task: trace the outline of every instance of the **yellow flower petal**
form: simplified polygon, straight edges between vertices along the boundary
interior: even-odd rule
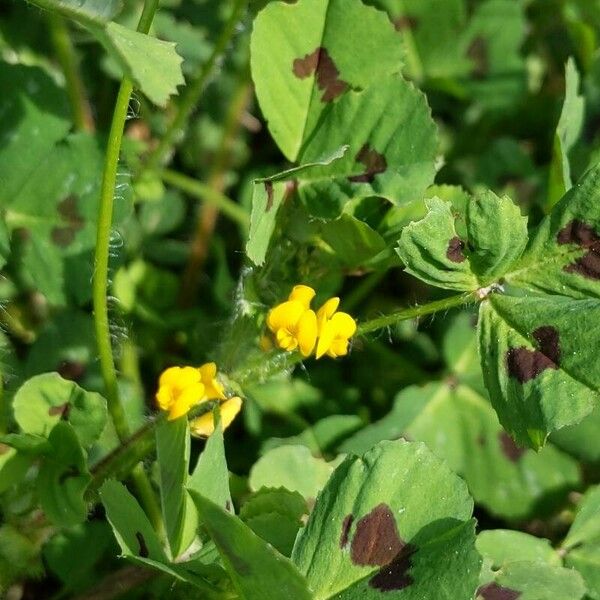
[[[305,309],[309,309],[310,303],[314,297],[316,293],[314,289],[308,286],[304,285],[296,285],[292,290],[288,298],[289,301],[298,301],[303,305]]]
[[[216,378],[217,368],[215,362],[211,362],[203,365],[198,368],[201,376],[201,380],[205,387],[205,394],[208,399],[225,399],[224,389],[221,383]]]
[[[291,351],[295,350],[298,345],[298,340],[286,329],[279,329],[276,334],[277,342],[280,348],[287,351]]]
[[[306,309],[303,304],[297,301],[288,301],[278,305],[271,310],[267,317],[267,325],[271,331],[275,333],[280,329],[286,329],[290,331],[294,329],[300,318]]]
[[[296,336],[301,354],[305,357],[309,356],[312,352],[316,342],[317,336],[317,318],[315,312],[310,309],[303,314],[298,323]]]
[[[240,411],[242,405],[242,401],[240,397],[235,396],[227,400],[221,404],[220,411],[221,420],[223,429],[226,429],[232,422]]]
[[[190,422],[190,429],[193,434],[199,436],[205,437],[209,437],[214,431],[214,420],[212,410],[206,413],[195,419]]]
[[[198,368],[201,378],[202,382],[205,383],[215,378],[217,372],[217,368],[215,362],[209,362],[202,365]]]
[[[337,358],[339,356],[344,356],[348,353],[349,339],[337,338],[333,340],[327,354],[333,358]]]
[[[327,353],[335,337],[335,329],[331,321],[325,320],[319,331],[319,338],[317,343],[316,356],[317,360],[325,354]]]
[[[357,328],[356,322],[349,314],[342,312],[337,312],[331,318],[331,322],[334,328],[336,337],[349,338],[353,336]]]
[[[319,309],[317,312],[317,316],[319,324],[319,327],[327,319],[329,319],[333,316],[339,305],[340,301],[339,297],[332,297],[325,302]]]
[[[159,387],[166,386],[171,386],[176,385],[179,380],[179,378],[181,367],[170,367],[163,371],[159,378]]]
[[[156,399],[159,407],[163,410],[168,410],[173,402],[173,396],[171,392],[171,387],[166,385],[162,385],[158,390],[156,394]]]

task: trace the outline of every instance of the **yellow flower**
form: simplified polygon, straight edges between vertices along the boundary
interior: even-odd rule
[[[317,318],[315,312],[310,309],[310,303],[316,292],[308,286],[302,285],[296,285],[289,296],[287,301],[275,306],[269,313],[267,317],[267,326],[273,333],[278,346],[287,351],[292,351],[298,348],[303,356],[307,357],[312,353],[317,339]]]
[[[209,400],[226,400],[222,384],[216,379],[217,369],[215,363],[207,363],[197,368],[189,366],[181,367],[170,367],[163,372],[159,379],[159,388],[156,394],[157,405],[163,410],[168,411],[168,420],[174,420],[188,413],[192,407]]]
[[[333,358],[346,355],[348,351],[349,339],[353,336],[356,331],[357,327],[355,320],[348,314],[344,312],[336,312],[339,305],[340,299],[335,296],[326,301],[321,308],[317,311],[318,333],[318,341],[316,351],[316,358],[319,359],[326,354]]]
[[[230,425],[241,409],[242,401],[240,397],[235,396],[223,402],[219,408],[221,423],[224,431]],[[191,432],[195,435],[204,437],[208,437],[213,433],[215,428],[213,413],[214,412],[210,411],[197,418],[192,420],[190,424]]]
[[[168,420],[173,420],[185,414],[195,405],[205,400],[205,386],[202,382],[202,377],[199,369],[189,366],[184,367],[172,367],[165,370],[161,375],[159,379],[159,388],[156,394],[156,399],[158,404],[161,409],[169,412]]]

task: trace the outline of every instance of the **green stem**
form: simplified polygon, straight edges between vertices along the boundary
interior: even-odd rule
[[[94,261],[93,292],[94,319],[100,366],[106,392],[108,407],[117,435],[122,442],[129,438],[129,428],[119,394],[118,383],[111,342],[107,298],[110,236],[118,164],[123,132],[133,85],[130,79],[125,77],[120,84],[108,138],[101,189],[98,219],[97,236]],[[144,469],[137,465],[132,472],[132,478],[141,502],[158,532],[162,530],[159,507]],[[138,32],[147,33],[160,0],[145,0],[144,7],[137,28]]]
[[[423,305],[404,309],[398,311],[390,314],[375,318],[360,324],[358,327],[356,335],[362,335],[387,327],[404,320],[412,319],[446,310],[478,301],[480,300],[475,292],[466,293],[446,298]]]
[[[67,24],[61,16],[51,13],[48,18],[51,37],[55,50],[57,58],[61,66],[65,79],[66,88],[73,116],[75,128],[80,131],[94,131],[94,125],[90,107],[83,83],[81,79],[75,49],[71,40]]]
[[[172,170],[164,169],[160,174],[163,181],[168,184],[201,201],[203,201],[216,207],[224,214],[228,216],[242,227],[245,231],[249,228],[250,218],[247,212],[237,203],[213,187],[190,177]]]
[[[162,136],[158,145],[149,155],[146,162],[146,168],[154,169],[161,165],[171,148],[175,143],[190,115],[198,103],[207,81],[212,73],[218,59],[225,50],[230,41],[247,0],[235,0],[230,16],[221,33],[209,58],[202,66],[197,74],[191,78],[179,102],[175,116]]]

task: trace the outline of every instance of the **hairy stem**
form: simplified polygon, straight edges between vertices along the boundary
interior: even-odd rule
[[[120,398],[116,371],[112,349],[107,298],[110,236],[119,157],[124,126],[126,120],[130,97],[133,87],[131,80],[125,77],[120,84],[107,143],[101,189],[94,263],[93,294],[94,321],[101,371],[104,383],[109,411],[118,437],[122,442],[129,437],[129,428]],[[161,530],[160,510],[143,467],[136,465],[131,473],[139,498],[158,532]],[[147,33],[160,0],[145,0],[144,7],[137,28],[138,32]]]
[[[65,79],[66,89],[69,99],[75,128],[80,131],[94,132],[94,124],[91,109],[79,70],[76,52],[72,42],[67,24],[61,16],[50,13],[48,19],[50,27],[50,34],[57,58],[61,66]]]
[[[234,0],[231,14],[221,33],[209,58],[202,66],[197,74],[190,79],[177,107],[175,116],[162,136],[158,145],[149,155],[146,162],[146,168],[154,169],[161,165],[182,131],[189,117],[198,103],[205,86],[217,63],[218,58],[222,55],[230,41],[247,0]]]
[[[478,301],[480,300],[474,291],[462,294],[453,296],[429,303],[424,305],[403,309],[396,312],[369,320],[358,325],[357,335],[362,335],[393,325],[398,322],[432,314]]]

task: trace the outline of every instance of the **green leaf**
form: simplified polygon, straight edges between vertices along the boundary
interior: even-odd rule
[[[48,437],[59,422],[67,422],[71,424],[83,447],[89,447],[97,440],[105,426],[107,417],[107,409],[106,400],[97,393],[86,391],[73,382],[64,379],[57,373],[48,373],[33,377],[24,383],[16,393],[13,402],[14,418],[25,433]]]
[[[81,304],[91,299],[92,254],[96,238],[96,227],[103,157],[100,145],[95,137],[85,134],[76,134],[68,137],[65,141],[47,149],[48,154],[40,158],[15,193],[8,196],[5,189],[0,190],[0,205],[4,206],[6,223],[11,232],[19,231],[23,246],[22,264],[24,275],[29,286],[43,292],[52,304],[66,304],[71,297]],[[121,186],[115,205],[113,225],[119,224],[131,211],[131,196],[128,186]]]
[[[213,502],[192,491],[192,495],[203,524],[216,545],[241,599],[254,600],[258,598],[269,600],[288,600],[292,598],[300,600],[311,600],[312,596],[304,579],[290,561],[275,550],[267,543],[253,533],[251,529],[240,520]]]
[[[11,487],[17,485],[22,481],[33,462],[31,456],[22,452],[18,452],[15,448],[9,447],[3,442],[0,443],[0,493],[3,493]]]
[[[122,483],[112,480],[108,480],[100,487],[99,494],[106,511],[107,518],[112,527],[123,556],[148,558],[155,561],[167,563],[167,558],[159,540],[148,519],[136,500],[125,487]]]
[[[425,218],[411,223],[402,230],[397,251],[404,263],[406,271],[430,284],[447,289],[464,290],[478,289],[478,282],[470,266],[470,262],[465,252],[466,242],[458,237],[450,204],[438,198],[433,198],[427,202],[428,212]]]
[[[480,585],[477,598],[517,598],[527,600],[545,600],[549,598],[557,598],[561,600],[576,600],[584,596],[586,589],[580,576],[575,570],[562,567],[559,555],[546,540],[537,538],[521,532],[504,530],[483,531],[478,537],[476,545],[485,562],[480,577]]]
[[[315,498],[330,476],[334,468],[323,460],[313,457],[310,451],[306,446],[298,445],[287,445],[270,450],[259,459],[252,467],[249,478],[249,486],[254,492],[263,487],[283,487],[290,491],[297,491],[305,498]]]
[[[2,184],[0,191],[0,207],[4,210],[39,166],[40,161],[52,150],[53,146],[67,134],[71,126],[69,106],[65,92],[57,86],[51,77],[41,68],[10,64],[0,61],[0,88],[4,90],[2,104],[2,119],[0,123],[0,180]],[[5,241],[2,246],[5,250]]]
[[[600,599],[600,486],[594,486],[588,490],[580,502],[575,519],[562,545],[562,549],[566,552],[565,564],[578,570],[583,577],[587,586],[588,595],[595,600]]]
[[[502,428],[489,402],[471,387],[451,381],[448,383],[431,383],[423,387],[412,386],[400,392],[396,398],[392,412],[381,420],[368,426],[341,445],[341,451],[362,452],[384,439],[395,439],[401,435],[409,439],[426,443],[429,449],[447,462],[451,469],[464,478],[475,501],[484,506],[492,513],[510,519],[521,519],[530,516],[548,498],[560,498],[580,483],[578,463],[549,445],[540,452],[519,448]]]
[[[283,488],[267,488],[263,487],[245,499],[240,511],[240,518],[258,535],[285,556],[290,556],[298,532],[302,525],[302,519],[308,511],[306,500],[297,492],[291,492]]]
[[[562,428],[551,435],[549,440],[560,448],[572,455],[587,462],[592,463],[600,461],[600,446],[597,442],[597,434],[600,429],[600,407],[597,407],[581,421],[574,425]]]
[[[110,54],[117,62],[125,75],[131,78],[135,85],[139,89],[154,103],[162,107],[166,106],[169,97],[176,93],[178,86],[184,84],[181,68],[182,58],[177,54],[174,43],[166,42],[132,30],[114,22],[109,22],[102,29],[92,30]]]
[[[251,45],[251,66],[258,99],[272,135],[286,157],[293,162],[300,157],[303,146],[319,128],[321,118],[352,89],[363,89],[400,71],[403,52],[401,41],[385,14],[363,4],[357,0],[302,0],[292,5],[281,2],[272,2],[261,11],[254,22]],[[328,147],[336,148],[339,144]]]
[[[579,94],[580,77],[573,59],[569,57],[565,69],[565,98],[553,142],[553,151],[549,175],[547,208],[552,208],[572,186],[569,158],[568,154],[575,144],[579,137],[583,127],[585,106],[584,97]]]
[[[187,488],[202,494],[203,496],[228,510],[232,511],[232,503],[229,482],[229,474],[225,454],[223,431],[220,422],[216,425],[214,433],[207,439],[205,446],[187,483]]]
[[[185,487],[188,477],[190,446],[190,438],[189,427],[187,418],[180,418],[173,421],[163,421],[156,429],[156,438],[157,460],[160,476],[160,490],[163,520],[165,524],[172,556],[175,558],[188,548],[196,534],[197,522],[197,515],[193,504],[189,498]]]
[[[160,106],[165,106],[170,95],[175,94],[178,86],[184,83],[181,67],[182,59],[175,50],[175,44],[162,41],[145,34],[127,28],[110,20],[119,4],[113,0],[105,3],[100,0],[86,0],[82,2],[75,0],[27,0],[32,4],[54,11],[78,22],[89,30],[102,44],[119,66],[123,75],[131,78],[136,87],[142,91],[151,101]]]
[[[87,515],[87,506],[84,500],[84,493],[92,478],[87,469],[85,456],[75,431],[69,423],[59,422],[54,426],[49,435],[48,441],[51,446],[50,452],[46,455],[40,468],[36,483],[37,494],[41,505],[48,518],[58,526],[69,527],[83,522]]]
[[[409,83],[398,76],[390,76],[361,91],[349,91],[330,107],[302,148],[299,157],[301,163],[310,162],[345,143],[350,147],[344,157],[327,167],[314,167],[299,180],[298,193],[312,215],[322,218],[336,218],[348,200],[380,195],[397,206],[422,199],[425,189],[434,181],[437,146],[436,127],[432,120],[425,97]]]
[[[295,544],[292,559],[306,576],[316,599],[380,598],[383,591],[391,598],[423,599],[448,597],[467,600],[472,598],[476,587],[480,561],[474,546],[474,523],[470,518],[473,506],[464,482],[455,475],[422,444],[397,441],[381,443],[361,457],[347,457],[337,469],[320,494],[306,526]],[[424,502],[424,498],[435,498],[435,502]]]

